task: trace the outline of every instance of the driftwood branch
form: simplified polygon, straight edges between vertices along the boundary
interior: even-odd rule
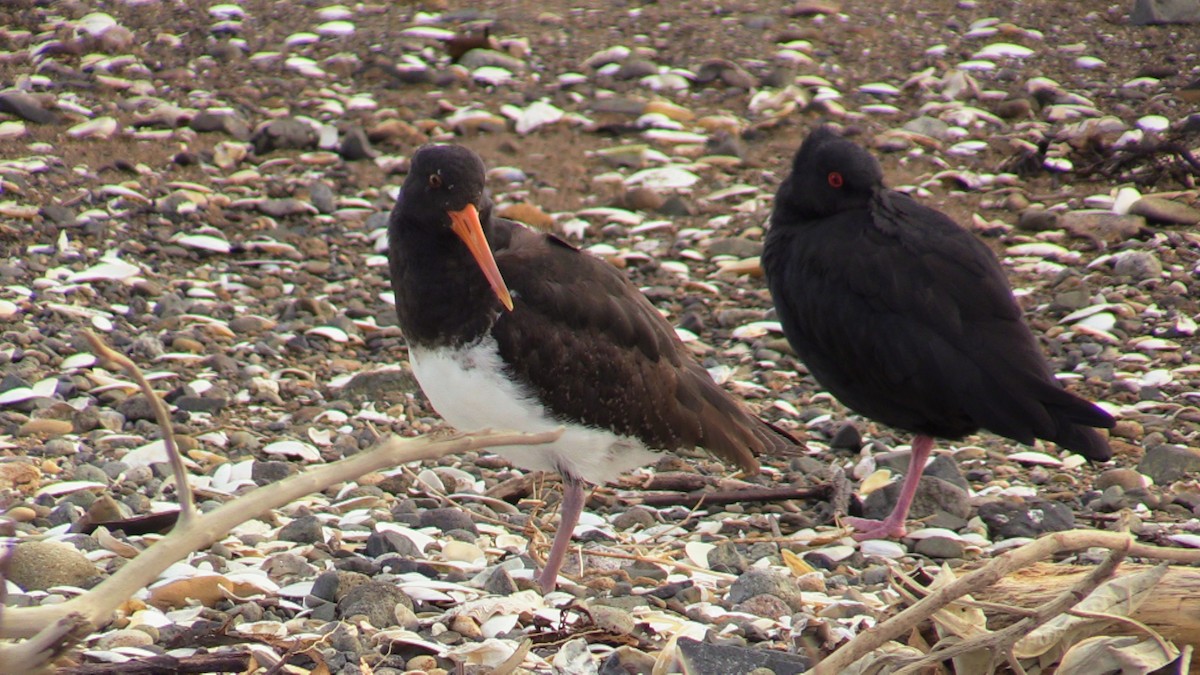
[[[704,490],[686,493],[674,493],[652,494],[636,497],[625,497],[621,500],[628,504],[640,504],[650,506],[668,506],[679,505],[691,508],[695,508],[703,504],[711,504],[716,505],[734,503],[782,501],[786,500],[824,498],[830,493],[830,486],[824,485],[811,488],[782,487],[778,488],[753,487],[731,490],[708,491]]]
[[[1128,618],[1109,617],[1145,626],[1181,647],[1188,645],[1200,648],[1200,571],[1194,568],[1180,567],[1169,569]],[[1038,563],[1008,576],[986,589],[973,593],[975,599],[989,616],[989,624],[1003,626],[1012,621],[1005,614],[1040,605],[1090,572],[1091,566]],[[1134,574],[1147,570],[1152,566],[1125,562],[1121,569],[1121,574]],[[1134,625],[1130,623],[1130,632],[1135,632]]]
[[[1033,614],[1022,619],[1007,628],[945,646],[936,647],[923,657],[915,660],[896,671],[893,675],[915,675],[925,668],[949,659],[978,650],[988,650],[995,654],[1010,653],[1015,642],[1039,626],[1065,612],[1085,598],[1102,583],[1112,576],[1126,555],[1127,549],[1122,548],[1112,550],[1105,560],[1071,588],[1037,608]]]
[[[279,482],[258,488],[199,517],[186,527],[178,527],[100,584],[84,594],[62,604],[25,608],[9,608],[0,618],[0,637],[9,638],[31,637],[48,625],[72,615],[77,615],[93,627],[101,626],[122,602],[153,581],[165,569],[191,552],[205,548],[218,540],[239,524],[254,519],[303,496],[375,471],[411,462],[436,459],[446,455],[496,446],[546,443],[556,440],[561,430],[536,434],[487,432],[436,439],[425,438],[391,438],[369,450],[339,461],[292,476]]]
[[[1191,564],[1200,561],[1200,550],[1166,548],[1138,543],[1130,534],[1085,530],[1073,530],[1050,534],[1027,545],[999,556],[984,566],[935,591],[890,619],[863,632],[819,663],[813,670],[813,675],[837,675],[860,658],[877,649],[889,641],[909,633],[943,607],[967,594],[975,594],[1013,572],[1056,554],[1095,547],[1126,551],[1129,556]]]
[[[114,350],[92,332],[84,330],[83,335],[89,343],[94,353],[104,362],[115,364],[134,380],[152,407],[164,444],[176,485],[177,498],[180,505],[177,526],[185,526],[197,516],[186,468],[176,442],[169,411],[136,364],[126,356]]]

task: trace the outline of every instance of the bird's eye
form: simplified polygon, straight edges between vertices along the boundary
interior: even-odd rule
[[[443,182],[442,177],[438,174],[431,174],[428,179],[429,186],[434,189],[442,188]]]
[[[844,177],[838,172],[834,171],[829,173],[827,177],[828,184],[835,189],[843,187],[844,181]]]

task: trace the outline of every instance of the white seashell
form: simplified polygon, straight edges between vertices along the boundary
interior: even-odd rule
[[[677,166],[667,166],[641,170],[628,177],[625,181],[626,186],[640,185],[651,188],[662,189],[676,189],[690,187],[700,180],[699,176],[692,172]]]
[[[67,278],[67,283],[82,283],[100,280],[119,280],[134,277],[140,274],[142,270],[137,266],[116,258],[110,258],[88,268],[75,273]]]
[[[1023,464],[1027,464],[1054,467],[1059,467],[1063,464],[1060,459],[1044,453],[1033,451],[1023,451],[1008,455],[1009,459]]]
[[[1193,548],[1200,548],[1200,535],[1185,533],[1169,535],[1168,539],[1185,546]]]
[[[1077,327],[1084,327],[1093,330],[1105,332],[1109,332],[1116,324],[1117,319],[1111,312],[1100,312],[1091,315],[1077,322],[1073,325]]]
[[[305,331],[305,335],[315,335],[326,338],[338,343],[344,343],[350,341],[350,336],[342,329],[332,326],[321,326],[312,328]]]
[[[64,370],[71,370],[84,368],[88,368],[96,364],[97,360],[93,354],[87,353],[78,353],[64,359],[60,364],[60,368]]]
[[[904,546],[897,542],[888,540],[877,539],[864,541],[860,543],[860,551],[865,556],[877,556],[891,559],[903,557],[909,553]]]
[[[11,121],[0,122],[0,139],[15,139],[24,136],[27,132],[27,128],[24,122],[17,120]]]
[[[284,43],[290,47],[296,47],[314,44],[320,41],[320,36],[315,33],[309,32],[297,32],[285,38]]]
[[[509,70],[495,66],[482,66],[472,71],[471,75],[472,79],[483,84],[495,86],[506,84],[513,79],[513,74]]]
[[[330,5],[317,10],[316,14],[318,18],[324,21],[329,21],[343,19],[348,19],[353,16],[353,12],[347,7],[340,5]]]
[[[985,141],[975,140],[970,140],[957,143],[949,147],[946,152],[949,154],[960,156],[970,156],[987,149],[988,145]]]
[[[111,16],[105,13],[99,12],[95,12],[86,15],[79,20],[76,25],[79,29],[95,37],[101,36],[109,30],[119,25],[117,21]]]
[[[303,76],[316,79],[320,79],[326,77],[326,72],[312,59],[306,57],[296,56],[290,56],[285,61],[285,66]]]
[[[220,20],[231,20],[244,18],[245,14],[244,10],[239,6],[235,4],[220,4],[209,7],[209,14],[214,18]]]
[[[0,299],[0,320],[6,320],[15,316],[19,313],[20,309],[17,304],[11,301],[3,299]]]
[[[861,85],[858,89],[859,92],[877,96],[895,96],[900,94],[900,89],[888,83],[876,82]]]
[[[499,635],[507,633],[511,631],[517,626],[519,620],[519,616],[516,612],[509,614],[498,614],[489,618],[481,624],[480,629],[482,634],[485,639],[492,639]]]
[[[1122,187],[1117,193],[1112,205],[1112,211],[1117,214],[1124,215],[1128,213],[1131,206],[1143,196],[1136,188],[1130,187]]]
[[[266,446],[262,450],[265,454],[275,455],[297,457],[307,461],[319,461],[321,457],[317,448],[310,444],[299,441],[292,440],[276,441]]]
[[[1078,260],[1080,254],[1058,245],[1045,242],[1036,242],[1032,243],[1019,244],[1008,247],[1007,254],[1014,256],[1030,256],[1062,261],[1072,262]]]
[[[563,110],[543,100],[539,100],[522,109],[516,106],[506,105],[501,108],[501,113],[515,121],[515,130],[521,135],[527,134],[541,127],[558,122],[564,118]]]
[[[443,41],[447,41],[453,38],[457,35],[454,31],[430,26],[415,26],[399,31],[399,35],[412,38]]]
[[[889,104],[868,104],[860,107],[860,112],[868,114],[888,116],[889,115],[897,115],[904,111],[899,108]]]
[[[833,545],[814,550],[833,562],[839,562],[851,556],[855,553],[855,547],[848,545]]]
[[[682,144],[704,144],[708,137],[704,134],[685,131],[665,129],[649,129],[641,133],[643,137],[649,140],[665,143]]]
[[[1096,57],[1090,56],[1080,56],[1074,60],[1074,65],[1079,68],[1089,70],[1106,66],[1106,62]]]
[[[709,570],[708,554],[717,547],[715,544],[704,542],[693,541],[688,543],[684,546],[685,553],[693,565]]]
[[[35,398],[48,398],[53,396],[57,387],[57,378],[46,378],[36,383],[30,387],[17,387],[4,392],[0,394],[0,405],[6,405],[21,402]]]
[[[989,60],[1006,58],[1021,59],[1026,58],[1034,54],[1034,50],[1024,46],[1011,43],[993,43],[984,47],[973,55],[973,59]]]
[[[892,477],[891,471],[887,469],[878,469],[863,479],[858,491],[864,496],[869,494],[890,484]]]
[[[1173,381],[1174,377],[1171,371],[1164,369],[1155,369],[1146,373],[1139,379],[1142,386],[1156,387],[1164,385]]]
[[[1156,133],[1160,133],[1167,130],[1170,125],[1169,119],[1164,116],[1158,115],[1147,115],[1138,119],[1136,123],[1137,127],[1145,131]]]
[[[229,253],[232,249],[228,241],[212,235],[196,234],[178,234],[170,238],[173,242],[187,247],[221,253]]]
[[[341,20],[332,20],[319,25],[316,30],[318,34],[327,37],[339,37],[351,35],[355,32],[356,28],[352,22]]]
[[[64,481],[44,486],[35,492],[35,496],[51,496],[56,497],[84,490],[94,490],[107,489],[107,484],[93,481]]]
[[[958,541],[963,541],[963,536],[952,530],[942,528],[931,527],[927,528],[923,528],[907,533],[906,538],[918,540],[934,537],[941,537]]]
[[[119,130],[119,123],[113,118],[108,116],[104,116],[78,124],[68,129],[66,133],[75,138],[94,138],[107,139],[112,137]]]
[[[958,69],[964,71],[989,71],[993,70],[997,67],[994,62],[986,60],[968,60],[960,63],[955,67]]]
[[[1043,166],[1049,170],[1059,172],[1068,172],[1073,170],[1073,163],[1068,159],[1064,157],[1048,157],[1043,161]]]
[[[758,321],[742,325],[734,329],[731,334],[733,338],[743,340],[751,340],[759,338],[771,333],[782,333],[782,328],[780,322],[776,321]]]
[[[595,52],[583,62],[584,67],[595,68],[612,63],[622,61],[628,57],[631,51],[628,47],[622,45],[618,45]]]

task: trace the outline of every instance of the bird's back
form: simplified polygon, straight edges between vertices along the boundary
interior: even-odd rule
[[[552,414],[560,419],[578,421],[638,439],[650,448],[669,449],[700,446],[750,472],[758,469],[756,454],[795,448],[795,440],[763,423],[727,394],[691,356],[670,325],[638,290],[616,268],[557,239],[505,220],[495,220],[490,236],[496,261],[514,297],[514,310],[499,317],[492,331],[510,371],[548,405]]]
[[[989,248],[942,213],[883,188],[863,208],[783,226],[774,221],[762,259],[786,336],[817,380],[848,407],[888,425],[932,436],[958,438],[983,428],[1028,444],[1041,437],[1097,460],[1109,457],[1108,446],[1095,431],[1078,426],[1112,426],[1112,419],[1096,406],[1067,392],[1056,381],[1009,288],[1005,274]],[[798,217],[779,210],[775,219]]]

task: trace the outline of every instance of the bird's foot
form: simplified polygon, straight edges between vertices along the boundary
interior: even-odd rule
[[[858,531],[851,536],[857,541],[876,539],[898,539],[903,537],[908,533],[903,519],[894,519],[890,517],[884,520],[880,520],[852,517],[843,517],[841,520],[842,524],[849,526]]]

